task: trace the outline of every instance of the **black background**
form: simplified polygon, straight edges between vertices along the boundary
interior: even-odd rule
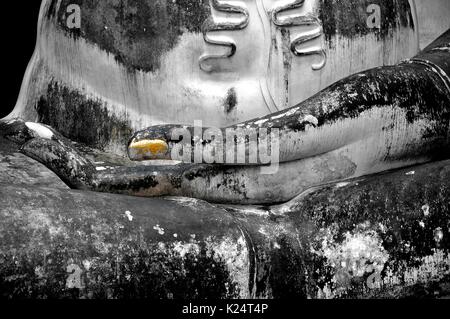
[[[36,41],[36,36],[39,11],[41,0],[15,0],[7,1],[2,1],[1,14],[0,20],[2,43],[2,56],[1,60],[2,66],[2,99],[0,105],[0,118],[6,116],[14,107],[18,96],[25,71],[33,53]]]

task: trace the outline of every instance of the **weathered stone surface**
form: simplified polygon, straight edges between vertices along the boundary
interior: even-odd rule
[[[65,298],[69,297],[96,298],[227,298],[248,296],[248,251],[242,234],[227,214],[211,214],[212,209],[207,204],[192,202],[173,203],[167,200],[158,200],[147,202],[134,198],[111,197],[90,193],[67,192],[54,189],[41,189],[1,185],[2,200],[1,253],[1,296],[15,298]]]
[[[17,145],[6,139],[0,133],[0,184],[4,185],[11,184],[22,184],[30,186],[43,187],[50,187],[68,189],[69,187],[60,180],[54,173],[38,162],[20,153]],[[1,127],[0,128],[0,132],[2,132]]]
[[[448,19],[448,15],[450,11],[450,2],[446,0],[433,0],[432,4],[429,0],[414,0],[417,9],[418,23],[418,27],[420,31],[420,45],[422,49],[424,48],[434,41],[438,35],[444,32],[450,28],[450,20]]]
[[[335,0],[281,1],[261,0],[224,2],[216,0],[211,1],[131,0],[111,1],[76,0],[72,1],[43,0],[36,50],[25,77],[19,100],[10,118],[17,117],[50,125],[71,139],[122,154],[126,151],[123,141],[129,131],[136,131],[152,125],[172,123],[192,125],[195,120],[202,120],[206,125],[221,127],[273,113],[298,104],[341,78],[374,67],[394,64],[417,53],[419,31],[414,7],[406,0],[379,1],[353,0],[349,3]],[[368,22],[375,12],[369,7],[375,4],[381,13],[374,25]]]
[[[318,264],[306,262],[308,273],[317,274],[315,283],[323,288],[319,293],[329,297],[404,297],[408,295],[416,297],[441,293],[448,294],[450,269],[449,247],[450,241],[450,161],[446,161],[383,174],[317,188],[306,192],[290,203],[272,209],[273,214],[280,214],[292,221],[292,225],[300,239],[306,240],[306,260],[315,260]],[[362,280],[374,287],[382,289],[366,289]],[[332,284],[323,282],[331,279]]]
[[[15,153],[11,154],[3,154],[0,158],[0,184],[16,184],[33,185],[45,187],[50,187],[68,189],[70,188],[66,185],[52,172],[39,163],[20,153]]]
[[[133,142],[157,139],[167,144],[165,156],[171,156],[176,144],[188,144],[193,158],[184,159],[185,164],[162,167],[158,165],[104,168],[99,168],[84,158],[69,141],[64,142],[55,131],[52,138],[40,137],[28,141],[22,148],[24,153],[49,167],[73,188],[148,197],[167,196],[183,196],[206,200],[210,202],[230,204],[274,204],[288,201],[309,188],[326,183],[354,178],[408,166],[450,158],[450,83],[448,75],[450,71],[448,46],[450,42],[450,31],[447,31],[428,48],[415,57],[395,66],[377,68],[362,72],[341,80],[316,95],[293,108],[223,129],[219,138],[194,136],[196,129],[190,126],[191,137],[181,142],[171,140],[173,125],[152,127],[133,136]],[[234,151],[234,146],[229,147],[227,142],[234,142],[236,147],[245,146],[244,152],[264,152],[267,148],[265,141],[254,147],[261,130],[270,130],[274,128],[280,130],[276,140],[280,150],[271,152],[279,158],[272,158],[271,172],[267,174],[262,171],[268,167],[248,162],[246,156],[238,162],[234,161],[223,164],[225,156]],[[216,140],[223,145],[214,151],[225,153],[222,160],[213,164],[190,164],[197,161],[198,147],[202,157],[208,146],[213,147]],[[228,129],[235,133],[228,139]]]
[[[425,126],[442,138],[429,149],[420,149],[427,155],[416,163],[431,159],[437,162],[310,189],[288,203],[277,206],[244,206],[216,205],[188,198],[145,198],[69,190],[59,178],[42,165],[18,153],[18,146],[0,137],[0,298],[293,298],[444,297],[450,295],[450,193],[450,161],[437,161],[448,156],[448,113],[441,107],[448,91],[448,40],[412,60],[413,66],[405,64],[384,73],[393,91],[402,99],[405,81],[412,81],[406,96],[421,103],[409,103],[408,117],[411,121],[431,118],[437,126]],[[325,58],[323,48],[306,53],[301,46],[303,34],[291,34],[298,21],[284,20],[277,15],[303,6],[303,1],[294,1],[268,12],[273,26],[258,20],[261,33],[252,21],[262,7],[252,6],[247,12],[241,2],[231,10],[217,1],[211,1],[213,8],[240,18],[237,25],[221,25],[210,19],[209,6],[204,0],[194,9],[189,1],[119,1],[92,2],[74,0],[82,7],[87,23],[78,29],[67,28],[67,1],[45,0],[42,7],[38,46],[26,77],[15,115],[52,124],[67,136],[96,147],[115,152],[113,156],[49,138],[33,138],[35,156],[47,146],[62,153],[59,159],[51,161],[53,153],[45,153],[47,163],[70,187],[87,188],[89,175],[77,179],[76,165],[60,167],[61,159],[87,167],[87,174],[96,169],[89,161],[100,159],[122,167],[125,182],[139,180],[153,168],[135,167],[115,155],[124,153],[124,141],[132,130],[176,118],[180,123],[198,115],[225,124],[288,106],[320,89],[312,85],[302,92],[294,90],[311,75],[323,85],[368,66],[366,62],[378,65],[395,61],[416,51],[417,24],[409,1],[396,0],[379,28],[364,29],[366,1],[350,1],[356,6],[350,18],[358,28],[345,28],[341,10],[335,10],[339,1],[319,1],[324,39],[332,55],[327,62],[331,69],[317,73],[324,65],[310,65],[319,57]],[[217,31],[242,31],[236,42],[217,46],[232,50],[227,54],[201,56],[200,48],[215,43],[207,34]],[[215,82],[221,71],[227,75],[250,66],[244,54],[250,54],[257,67],[247,73],[252,85],[236,86],[233,79]],[[246,26],[254,34],[273,35],[273,41],[255,38],[258,50],[241,51]],[[130,186],[113,174],[99,176],[123,193]],[[270,65],[271,76],[260,71],[268,55],[281,64],[280,70]],[[368,55],[358,60],[340,48],[346,43]],[[211,166],[204,171],[188,171],[186,176],[191,184],[196,176],[210,177]],[[362,110],[347,108],[345,114],[336,112],[337,118],[352,116]],[[342,174],[355,166],[333,167],[333,174]],[[357,95],[365,96],[371,87],[356,87]],[[314,59],[306,63],[293,59],[310,54]],[[155,11],[159,12],[156,25],[147,24]],[[73,156],[77,147],[89,160]],[[194,77],[179,79],[172,74],[188,74]],[[31,137],[18,134],[15,138],[27,140]],[[430,81],[423,82],[424,73],[429,73]],[[201,14],[193,15],[191,10],[200,8]],[[389,6],[382,2],[382,10],[385,14]],[[402,42],[391,44],[398,34]],[[200,63],[193,73],[192,61]],[[248,87],[262,89],[255,94]],[[418,153],[406,153],[416,160]],[[254,53],[266,52],[257,59]],[[351,98],[343,92],[344,102]],[[213,65],[205,69],[205,60]],[[143,53],[158,48],[148,56]],[[333,180],[349,176],[336,175]],[[269,180],[267,187],[275,187]],[[208,95],[213,90],[218,96]]]
[[[0,297],[7,298],[221,298],[239,297],[294,298],[441,297],[450,295],[450,228],[449,198],[450,162],[445,161],[312,189],[286,205],[269,207],[219,206],[192,199],[178,198],[150,199],[75,191],[22,183],[0,183]],[[15,167],[8,174],[24,175]],[[12,147],[3,147],[2,156],[8,151]]]

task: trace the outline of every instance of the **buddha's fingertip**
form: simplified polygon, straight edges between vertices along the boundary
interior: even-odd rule
[[[133,141],[131,142],[128,148],[128,153],[131,160],[145,160],[160,159],[165,158],[169,150],[169,146],[167,142],[163,140],[159,139],[145,139],[147,140]]]

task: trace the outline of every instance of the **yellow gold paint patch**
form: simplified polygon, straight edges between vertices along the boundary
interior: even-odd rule
[[[137,154],[142,155],[150,153],[150,154],[155,156],[160,155],[167,153],[169,148],[167,143],[165,141],[161,140],[142,140],[142,141],[131,143],[129,147],[131,151],[132,150],[136,151]]]

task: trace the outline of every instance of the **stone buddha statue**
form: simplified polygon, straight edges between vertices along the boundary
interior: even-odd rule
[[[262,0],[228,1],[146,0],[142,1],[43,1],[36,50],[24,80],[23,88],[15,109],[9,118],[19,117],[49,125],[71,139],[99,148],[122,154],[126,153],[126,145],[132,133],[149,126],[163,124],[191,124],[200,119],[206,126],[225,127],[293,107],[337,81],[358,72],[383,65],[392,65],[415,55],[419,51],[417,14],[414,3],[407,0],[383,1],[351,1],[344,4],[334,1],[300,0],[284,1]]]
[[[36,52],[27,73],[18,103],[10,117],[47,124],[70,139],[119,155],[125,154],[127,143],[132,134],[149,126],[169,124],[191,125],[197,120],[206,126],[224,127],[273,114],[276,119],[284,109],[291,115],[292,108],[342,78],[373,67],[394,64],[417,53],[419,49],[417,12],[414,3],[407,0],[383,1],[353,1],[347,5],[334,1],[208,1],[157,1],[127,2],[105,1],[99,2],[43,1]],[[410,161],[384,166],[369,160],[358,161],[346,153],[357,153],[368,144],[367,140],[358,145],[350,135],[358,126],[365,126],[368,135],[372,134],[367,123],[349,121],[341,130],[341,139],[330,140],[328,134],[340,135],[332,130],[326,133],[309,132],[312,141],[297,129],[281,132],[282,153],[292,153],[282,160],[281,170],[271,176],[256,174],[254,166],[228,170],[225,174],[244,176],[230,184],[241,184],[227,196],[210,196],[205,193],[229,193],[230,189],[221,173],[217,180],[199,186],[202,190],[196,191],[193,182],[186,191],[164,187],[164,192],[143,191],[147,195],[185,195],[215,201],[242,203],[269,203],[287,201],[308,188],[321,183],[363,175],[410,164]],[[312,126],[323,132],[322,121],[319,115],[340,107],[335,94],[329,93],[329,101],[317,102],[314,110],[300,106],[300,111]],[[297,176],[298,181],[287,190],[272,192],[273,187],[289,176]],[[367,117],[367,121],[383,123],[386,113]],[[347,94],[357,98],[352,104],[364,102],[357,91]],[[290,141],[305,139],[301,145],[293,145]],[[339,167],[338,173],[329,167],[330,162]],[[340,150],[352,143],[353,150]],[[269,117],[264,125],[274,127]],[[163,176],[159,184],[168,184]],[[180,175],[190,175],[180,168]]]
[[[231,284],[241,288],[218,296],[280,297],[291,284],[277,277],[282,268],[299,274],[291,293],[312,297],[334,297],[366,294],[365,288],[353,289],[348,278],[376,277],[390,288],[399,274],[385,275],[390,259],[393,265],[404,265],[396,244],[388,240],[381,224],[388,225],[406,198],[420,201],[422,197],[402,194],[414,174],[426,191],[425,198],[432,197],[442,208],[447,197],[445,182],[450,154],[450,105],[449,22],[435,18],[440,14],[445,17],[450,10],[446,0],[437,3],[431,15],[420,0],[139,0],[42,0],[36,49],[26,74],[14,112],[1,121],[0,132],[4,139],[15,144],[23,154],[47,166],[70,188],[81,190],[89,198],[82,212],[99,205],[97,200],[113,211],[112,202],[122,209],[129,204],[136,210],[152,209],[132,233],[146,229],[149,255],[156,250],[172,261],[173,253],[186,263],[186,251],[200,247],[217,252]],[[310,253],[333,265],[332,282],[315,280],[309,291],[300,273],[324,268],[326,264],[302,266],[302,258]],[[433,224],[428,239],[447,253],[447,228]],[[366,261],[357,270],[349,268],[355,241]],[[211,228],[225,236],[193,233],[199,229],[198,211]],[[372,209],[376,217],[367,216],[368,207],[379,201],[393,206]],[[297,245],[303,235],[311,246],[305,255]],[[162,242],[158,240],[180,222],[184,226]],[[412,245],[419,245],[416,237],[409,238],[396,228],[396,238],[406,236]],[[127,210],[124,216],[132,223],[139,214]],[[339,210],[351,201],[359,212]],[[431,257],[433,265],[449,259],[436,254]],[[96,193],[97,199],[89,191],[127,195],[131,198]],[[318,245],[326,242],[343,256]],[[275,265],[265,278],[264,264]],[[429,203],[421,203],[420,211],[430,211]],[[180,233],[189,229],[189,238],[180,239]],[[169,218],[172,224],[163,228],[161,220]],[[185,209],[194,216],[185,223]],[[426,253],[408,252],[423,259]],[[391,197],[402,198],[397,206]],[[341,212],[347,219],[339,225]],[[10,201],[20,206],[13,194]],[[426,180],[426,173],[438,177]],[[278,264],[281,255],[287,264]],[[167,208],[168,218],[159,207]],[[337,218],[329,223],[327,216]],[[441,214],[439,221],[448,222]],[[313,217],[305,217],[311,209]],[[122,216],[113,223],[122,223]]]

